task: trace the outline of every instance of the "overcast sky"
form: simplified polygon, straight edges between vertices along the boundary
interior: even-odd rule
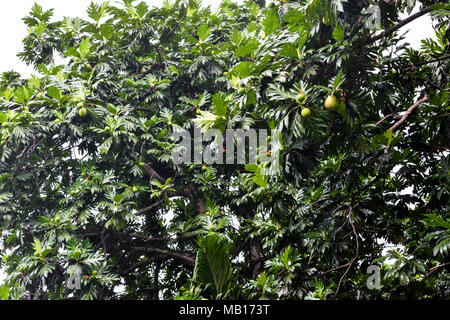
[[[28,14],[33,4],[37,2],[45,9],[54,8],[54,20],[60,19],[65,16],[78,16],[83,18],[87,18],[86,10],[91,0],[78,0],[74,1],[70,0],[17,0],[13,1],[3,1],[0,13],[0,39],[2,39],[2,47],[0,51],[0,73],[6,71],[14,70],[21,73],[26,76],[33,72],[32,68],[28,66],[17,58],[16,54],[22,50],[22,39],[26,36],[27,32],[26,28],[22,20],[23,17]],[[416,20],[402,29],[400,31],[410,29],[407,41],[415,48],[420,48],[420,40],[433,36],[434,32],[431,26],[429,16],[425,16]],[[204,5],[210,5],[215,9],[221,0],[203,0]],[[145,0],[150,5],[159,5],[164,1],[160,0]],[[104,0],[94,0],[95,3],[102,3]],[[113,0],[109,2],[115,4],[118,0]]]

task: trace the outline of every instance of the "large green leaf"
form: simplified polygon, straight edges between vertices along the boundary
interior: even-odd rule
[[[204,236],[200,236],[198,243],[198,248],[197,259],[195,268],[198,279],[205,286],[209,286],[213,293],[213,296],[223,296],[227,295],[231,287],[231,280],[232,274],[231,263],[229,255],[229,242],[218,234],[211,233]]]

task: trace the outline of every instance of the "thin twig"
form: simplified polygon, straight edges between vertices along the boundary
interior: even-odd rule
[[[445,56],[422,62],[421,63],[409,64],[401,66],[399,67],[416,66],[416,67],[420,66],[436,62],[442,61],[448,59],[450,59],[450,55],[445,55]]]
[[[429,269],[429,271],[426,276],[430,275],[432,273],[437,270],[437,269],[445,266],[450,265],[450,262],[446,262],[448,263],[441,264],[436,266]]]
[[[402,117],[397,113],[393,113],[386,115],[386,116],[379,120],[376,124],[377,126],[381,124],[385,120],[390,117],[398,118]]]
[[[336,296],[340,288],[342,282],[345,276],[346,276],[354,262],[357,258],[359,255],[359,244],[358,235],[351,217],[353,209],[353,205],[354,204],[350,203],[348,215],[348,219],[352,227],[352,230],[355,237],[356,245],[356,252],[354,257],[349,261],[348,266],[346,270],[339,280],[337,288],[334,294],[334,296]]]
[[[426,78],[422,79],[416,78],[411,78],[411,79],[419,81],[425,81],[433,87],[438,90],[445,91],[450,91],[450,88],[443,88],[440,86],[434,83],[428,79]]]
[[[397,129],[406,119],[419,105],[425,102],[430,99],[429,98],[428,95],[426,95],[421,99],[419,100],[410,107],[402,116],[399,121],[396,122],[389,130],[393,131]]]
[[[163,200],[165,199],[160,199],[162,200],[159,200],[151,205],[142,209],[141,209],[134,214],[136,215],[140,215],[144,213],[149,211],[158,206],[165,201]]]

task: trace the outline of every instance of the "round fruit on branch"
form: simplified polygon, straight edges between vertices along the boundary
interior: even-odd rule
[[[338,108],[339,104],[339,101],[337,97],[333,95],[329,95],[326,99],[325,102],[325,106],[327,110],[334,111]]]
[[[300,93],[296,96],[296,100],[299,104],[303,104],[305,102],[306,98],[306,96],[303,90],[300,90]]]
[[[79,109],[78,113],[80,117],[85,117],[87,114],[87,109],[85,107],[81,107],[83,108]]]
[[[310,116],[311,112],[312,111],[308,108],[303,108],[301,112],[302,117],[306,117]]]
[[[342,114],[345,112],[346,108],[346,104],[344,102],[340,102],[336,110],[337,113]]]

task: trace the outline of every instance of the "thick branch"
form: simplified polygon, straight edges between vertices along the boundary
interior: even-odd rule
[[[251,261],[253,265],[253,279],[257,279],[257,278],[261,271],[262,266],[261,259],[260,255],[261,251],[259,243],[255,240],[250,240],[250,255]]]
[[[428,7],[427,7],[420,11],[416,13],[401,21],[391,28],[384,31],[378,35],[372,37],[365,41],[361,44],[352,50],[357,50],[361,48],[362,46],[370,44],[379,40],[393,33],[404,26],[413,21],[428,13],[433,10],[433,5]]]
[[[425,102],[430,99],[429,98],[428,95],[426,95],[421,99],[419,100],[408,109],[402,116],[399,121],[398,121],[389,129],[392,131],[396,130],[407,118],[419,105]]]

